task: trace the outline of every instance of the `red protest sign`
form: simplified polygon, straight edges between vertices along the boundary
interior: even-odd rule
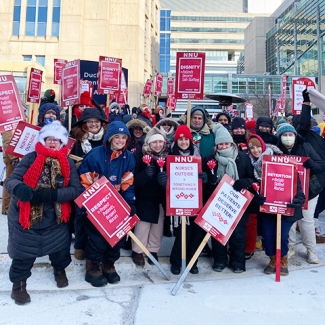
[[[35,150],[35,146],[38,141],[38,137],[39,131],[42,128],[25,122],[20,121],[18,124],[14,132],[6,149],[5,153],[14,156],[21,158],[28,153]],[[68,154],[70,153],[76,141],[75,139],[69,137],[67,145],[69,150]]]
[[[167,96],[170,97],[175,97],[174,86],[174,78],[172,77],[168,77],[167,82]]]
[[[179,216],[194,216],[198,214],[202,207],[202,181],[198,179],[198,174],[201,170],[202,161],[201,157],[191,156],[166,156],[166,163],[167,173],[169,176],[167,183],[167,194],[166,215]]]
[[[122,68],[122,59],[115,58],[109,57],[101,56],[99,57],[98,76],[98,94],[111,94],[120,89],[120,80]]]
[[[80,80],[80,94],[81,94],[86,91],[90,93],[90,97],[94,96],[93,95],[94,89],[93,91],[94,87],[93,84],[88,80]]]
[[[80,94],[80,60],[69,61],[62,69],[61,90],[61,101],[63,106],[67,106],[76,104],[79,102]]]
[[[87,215],[89,219],[112,247],[117,243],[139,222],[139,218],[135,215],[130,218],[130,208],[111,183],[103,176],[90,187],[86,190],[75,200],[76,204],[80,207],[84,206],[87,210]]]
[[[303,90],[310,87],[316,89],[315,77],[304,77],[300,78],[292,78],[292,107],[292,111],[294,115],[300,115],[301,113],[303,100],[303,96],[302,94]]]
[[[250,103],[245,103],[245,117],[248,119],[254,119],[254,106]]]
[[[281,79],[281,103],[279,112],[282,114],[284,114],[285,110],[286,98],[286,85],[288,76],[284,75]]]
[[[291,203],[296,194],[297,184],[297,167],[295,161],[289,157],[270,155],[263,156],[262,167],[261,194],[266,197],[266,201],[264,205],[260,206],[260,211],[272,214],[279,214],[291,216],[294,214],[294,208],[287,208],[286,204]]]
[[[29,85],[27,95],[27,102],[34,103],[39,103],[40,99],[41,85],[42,81],[42,77],[43,71],[39,70],[40,69],[31,68],[30,73],[29,81]]]
[[[161,96],[162,92],[163,80],[163,76],[162,74],[158,72],[156,75],[155,80],[154,95],[157,96]]]
[[[20,99],[18,89],[14,77],[11,75],[2,75],[0,78],[0,124],[0,133],[1,133],[15,129],[19,121],[25,120],[24,110]]]
[[[54,59],[54,79],[53,83],[61,85],[62,75],[62,71],[63,67],[67,64],[68,61],[67,60],[59,59]]]
[[[145,97],[145,98],[150,96],[152,86],[153,82],[151,79],[147,79],[146,83],[144,87],[142,96]]]
[[[201,52],[177,52],[176,61],[176,86],[175,99],[203,99],[204,89],[204,83],[205,61],[205,53]]]
[[[197,224],[223,245],[227,245],[226,244],[253,197],[253,194],[246,190],[238,192],[233,189],[234,180],[226,174],[220,182],[195,220]]]
[[[176,105],[176,101],[175,97],[168,97],[167,99],[167,103],[166,105],[168,110],[175,111]]]

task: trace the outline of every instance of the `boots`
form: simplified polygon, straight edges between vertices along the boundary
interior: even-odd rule
[[[30,297],[26,290],[26,279],[25,281],[21,281],[13,284],[11,296],[12,299],[14,299],[16,304],[20,305],[24,305],[30,303],[31,301]]]
[[[103,261],[103,274],[107,280],[107,282],[111,284],[115,284],[119,282],[120,281],[120,277],[116,271],[114,264],[114,262],[107,261]]]
[[[54,275],[56,283],[58,288],[63,288],[68,286],[68,280],[66,276],[65,270],[61,271],[54,269]]]
[[[75,249],[74,253],[74,257],[78,260],[84,260],[85,258],[85,253],[83,249]]]
[[[107,280],[106,279],[103,275],[100,269],[99,263],[96,263],[88,259],[86,259],[86,270],[85,281],[89,283],[93,286],[95,287],[99,287],[103,286],[107,284]]]
[[[269,274],[274,274],[276,271],[276,267],[275,263],[276,261],[276,257],[274,256],[270,256],[270,261],[269,263],[264,270],[264,273]]]
[[[281,257],[281,261],[280,274],[284,276],[285,276],[289,275],[288,266],[288,260],[286,256],[285,257]]]

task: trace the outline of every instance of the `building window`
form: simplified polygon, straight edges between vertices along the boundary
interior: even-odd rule
[[[36,55],[35,58],[36,58],[36,62],[43,66],[45,66],[45,56],[40,56]]]
[[[20,23],[21,5],[21,0],[15,0],[14,5],[13,22],[13,35],[17,36],[19,35]]]
[[[23,55],[23,61],[32,61],[32,55]]]
[[[60,4],[61,0],[54,0],[53,3],[52,23],[52,36],[60,37],[59,36],[60,18]]]
[[[27,0],[26,19],[26,33],[25,31],[26,36],[46,36],[47,14],[48,4],[48,0]]]

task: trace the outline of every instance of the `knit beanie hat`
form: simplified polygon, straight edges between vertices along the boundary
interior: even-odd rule
[[[160,130],[155,127],[151,129],[146,135],[144,142],[145,145],[148,145],[153,142],[159,140],[165,141],[166,139],[164,135]]]
[[[272,119],[270,117],[266,116],[262,116],[258,118],[256,122],[258,128],[260,126],[270,127],[272,130],[273,124]]]
[[[262,147],[262,152],[264,152],[266,148],[266,146],[263,140],[260,136],[256,135],[251,135],[247,141],[247,143],[249,150],[254,146],[261,147]]]
[[[54,102],[55,96],[55,91],[53,89],[49,89],[45,91],[44,95],[45,99],[46,97],[48,101],[53,102]]]
[[[255,133],[256,131],[256,121],[253,119],[251,120],[246,121],[246,126],[248,131],[249,130],[251,133]]]
[[[212,130],[215,135],[215,144],[217,145],[221,143],[234,143],[231,135],[229,132],[222,124],[218,123],[213,126],[213,130]]]
[[[46,125],[42,127],[40,131],[39,130],[38,141],[41,142],[45,147],[45,138],[49,137],[53,137],[57,139],[60,139],[62,143],[62,146],[67,145],[68,141],[68,132],[66,128],[61,125],[60,121],[55,120],[55,121]]]
[[[176,141],[180,138],[183,137],[190,139],[190,141],[193,141],[193,138],[190,129],[185,125],[180,125],[176,130],[174,137],[174,142],[178,142]]]
[[[83,91],[85,92],[81,93],[80,98],[80,103],[79,101],[78,105],[85,105],[87,107],[94,107],[93,103],[92,105],[92,100],[90,96],[90,92],[88,91]]]
[[[240,128],[244,128],[245,130],[247,129],[245,120],[243,118],[239,117],[236,117],[232,120],[231,127],[232,130]]]
[[[281,137],[282,134],[286,132],[293,132],[296,136],[297,134],[297,132],[293,126],[288,123],[282,123],[278,126],[277,133],[278,137]]]

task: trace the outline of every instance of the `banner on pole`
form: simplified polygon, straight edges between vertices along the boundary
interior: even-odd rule
[[[62,106],[66,106],[73,105],[78,103],[80,99],[80,60],[69,61],[62,69],[61,90],[61,98]]]
[[[303,101],[303,97],[302,92],[307,88],[311,88],[316,89],[316,86],[315,77],[303,77],[299,78],[292,78],[291,96],[292,98],[292,113],[295,115],[300,115],[301,113]]]
[[[62,71],[63,67],[67,64],[68,61],[67,60],[59,59],[54,59],[54,78],[53,83],[61,85],[62,75]]]
[[[149,97],[151,93],[151,90],[153,82],[151,79],[147,79],[147,80],[144,87],[142,96],[145,98]]]
[[[42,82],[42,77],[43,71],[39,70],[40,69],[31,68],[30,72],[29,81],[29,85],[27,93],[27,102],[34,103],[39,103],[40,101],[41,86]]]

